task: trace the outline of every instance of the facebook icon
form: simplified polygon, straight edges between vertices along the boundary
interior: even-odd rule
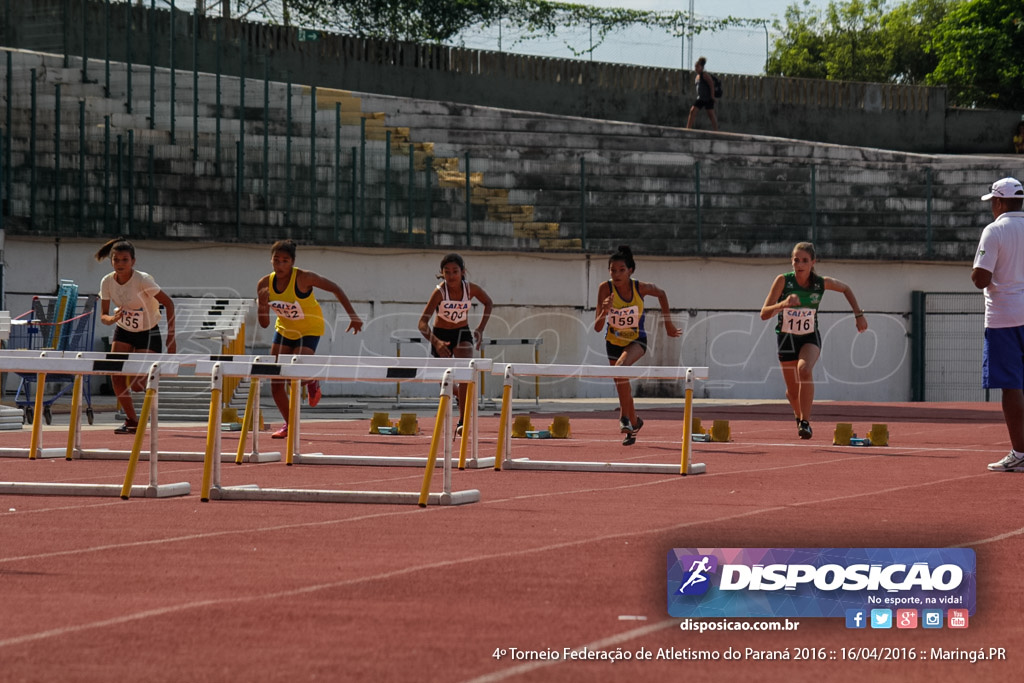
[[[862,609],[846,609],[846,627],[853,629],[864,629],[867,625],[867,621],[866,610]]]

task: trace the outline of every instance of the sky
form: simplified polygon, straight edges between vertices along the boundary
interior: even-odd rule
[[[707,57],[709,70],[724,73],[757,75],[762,73],[774,36],[770,26],[773,19],[781,19],[790,4],[804,5],[804,0],[693,0],[693,10],[697,16],[720,17],[764,18],[768,20],[768,36],[763,28],[749,29],[734,29],[695,36],[693,46],[686,45],[682,39],[638,30],[611,37],[594,52],[594,59],[600,61],[621,62],[671,68],[692,67],[692,62],[699,56]],[[598,7],[626,7],[637,10],[667,11],[688,11],[691,0],[574,0],[582,4]],[[552,41],[540,50],[551,52],[551,56],[572,57],[571,52],[564,46]],[[809,0],[810,7],[823,8],[828,5],[828,0]],[[534,53],[535,45],[521,44],[513,49]],[[584,36],[577,39],[574,48],[587,47]]]
[[[564,58],[591,58],[598,61],[668,68],[692,67],[692,62],[699,56],[707,57],[709,70],[714,72],[756,75],[762,73],[774,37],[771,27],[771,20],[782,17],[790,4],[803,4],[806,0],[692,0],[694,13],[699,16],[720,17],[764,18],[768,20],[767,35],[765,28],[735,29],[695,36],[692,47],[683,39],[663,33],[657,33],[638,28],[625,30],[611,35],[589,55],[591,36],[587,30],[566,31],[551,39],[518,40],[509,27],[494,27],[461,37],[463,46],[476,49],[497,50]],[[685,11],[689,9],[691,0],[567,0],[597,7],[627,7],[631,9],[659,11]],[[196,0],[176,0],[176,8],[190,12],[195,6]],[[827,6],[829,0],[809,0],[809,6],[820,8]],[[170,0],[160,0],[157,5],[168,6]],[[207,7],[215,3],[206,0]]]

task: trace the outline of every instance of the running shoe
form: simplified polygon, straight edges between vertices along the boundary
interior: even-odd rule
[[[800,420],[798,430],[798,434],[800,438],[806,440],[812,438],[812,428],[807,420]]]
[[[137,424],[132,424],[127,421],[125,421],[122,425],[114,430],[114,434],[135,434],[137,430]]]
[[[987,467],[989,471],[1010,472],[1024,472],[1024,455],[1016,453],[1013,449],[1010,453],[998,462],[989,464]]]
[[[314,380],[307,386],[308,398],[308,403],[311,408],[317,406],[321,399],[322,394],[320,385],[318,381]]]
[[[462,436],[463,432],[463,422],[460,420],[457,424],[455,431],[455,437],[458,438]]]
[[[631,425],[627,419],[625,424],[629,426],[629,430],[626,434],[621,444],[625,446],[630,446],[636,444],[636,433],[643,427],[644,421],[637,415],[637,425]]]
[[[626,434],[632,431],[629,419],[625,416],[621,416],[619,421],[620,427],[620,433]]]
[[[286,422],[277,430],[271,435],[271,438],[276,439],[282,439],[287,438],[288,434],[288,426]]]

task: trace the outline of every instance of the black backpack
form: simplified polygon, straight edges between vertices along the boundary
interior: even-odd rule
[[[709,74],[713,82],[714,88],[714,98],[721,98],[723,94],[722,88],[722,84],[720,80],[717,76],[713,74]]]

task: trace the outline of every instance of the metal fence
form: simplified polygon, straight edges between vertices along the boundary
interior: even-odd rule
[[[123,14],[127,44],[116,51],[107,39],[103,55],[61,55],[64,73],[56,78],[44,67],[15,70],[12,51],[4,51],[4,112],[0,137],[0,226],[12,234],[71,236],[116,235],[230,241],[270,241],[285,236],[321,244],[398,245],[606,250],[628,238],[638,252],[686,255],[786,256],[794,241],[813,240],[826,257],[901,259],[968,259],[986,214],[969,184],[985,187],[995,175],[987,166],[942,167],[941,175],[925,164],[843,164],[794,159],[756,160],[740,156],[649,153],[639,149],[573,149],[571,132],[553,137],[550,148],[476,143],[471,138],[444,154],[368,113],[348,110],[339,101],[325,107],[316,87],[298,88],[299,74],[275,82],[264,58],[262,73],[245,73],[247,41],[234,43],[241,78],[223,76],[221,32],[201,33],[198,13],[145,11],[130,4],[106,2],[104,11]],[[166,37],[173,69],[158,68],[153,46],[147,55],[132,55],[132,32]],[[214,74],[199,72],[197,53],[212,44],[217,57]],[[66,2],[54,40],[73,29],[74,2]],[[154,25],[163,13],[171,28]],[[125,63],[110,58],[115,52],[128,55]]]

